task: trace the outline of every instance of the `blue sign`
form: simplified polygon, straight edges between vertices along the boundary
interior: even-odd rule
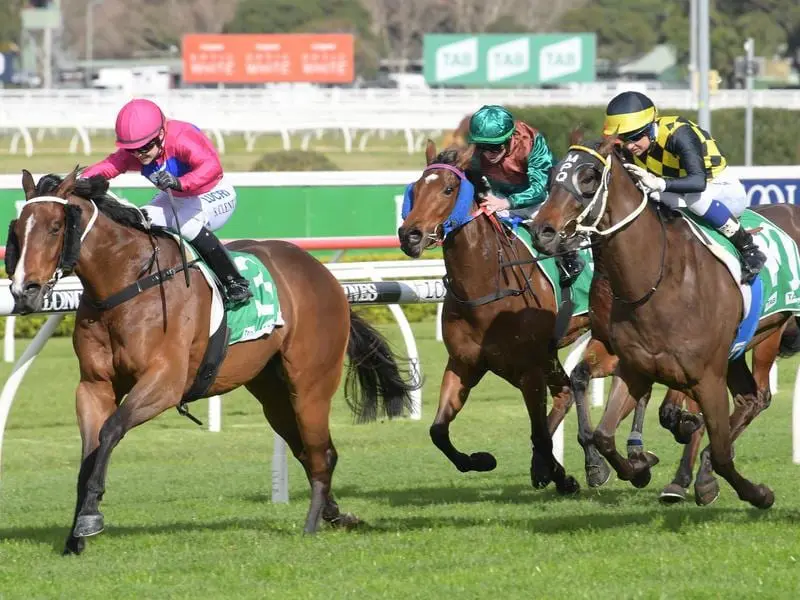
[[[13,62],[16,55],[10,51],[5,53],[0,53],[0,81],[4,83],[11,83],[13,75]]]
[[[764,204],[785,203],[800,203],[800,167],[798,167],[798,176],[792,179],[782,178],[756,178],[750,179],[742,178],[741,181],[747,191],[749,204],[755,206]]]

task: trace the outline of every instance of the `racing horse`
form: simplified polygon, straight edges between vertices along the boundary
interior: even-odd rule
[[[85,549],[85,538],[102,532],[105,521],[100,509],[111,452],[129,430],[180,404],[192,384],[208,345],[212,292],[198,268],[187,268],[178,243],[166,231],[150,227],[139,208],[121,203],[107,194],[108,182],[100,177],[77,179],[77,168],[63,179],[55,175],[43,176],[36,185],[30,173],[23,170],[22,185],[27,199],[18,218],[10,224],[6,263],[17,308],[24,313],[38,311],[62,274],[74,271],[85,289],[77,312],[73,343],[81,371],[75,399],[83,446],[74,519],[64,552],[78,554]],[[387,342],[370,326],[352,312],[340,285],[325,266],[301,249],[287,242],[240,240],[228,246],[233,250],[250,253],[262,261],[274,278],[285,323],[268,335],[230,346],[213,382],[203,396],[223,394],[243,385],[257,398],[270,425],[284,439],[306,472],[312,495],[303,531],[314,534],[321,519],[336,526],[351,527],[359,522],[355,516],[341,512],[331,492],[331,481],[338,457],[329,432],[330,405],[341,379],[345,356],[350,358],[345,389],[348,404],[358,421],[373,420],[381,409],[391,415],[410,406],[410,393],[418,384],[405,379]],[[183,269],[188,278],[174,277]]]
[[[610,344],[619,361],[606,412],[592,439],[622,480],[630,480],[651,468],[647,461],[622,457],[616,450],[614,434],[621,413],[633,402],[647,402],[654,381],[687,394],[700,405],[710,442],[702,458],[735,489],[739,498],[757,507],[768,508],[774,503],[774,493],[764,484],[755,485],[735,469],[732,443],[766,405],[763,383],[755,382],[742,354],[729,361],[729,354],[743,310],[743,299],[727,268],[693,237],[684,219],[677,219],[662,206],[649,202],[627,171],[615,136],[583,146],[573,146],[555,170],[567,172],[566,185],[555,185],[531,225],[535,246],[542,252],[553,253],[570,244],[577,245],[586,232],[595,239],[595,258],[602,261],[613,296],[609,322]],[[761,212],[796,242],[800,239],[800,211],[793,204],[765,207]],[[792,315],[784,311],[760,320],[749,347],[771,339],[779,348],[780,333]],[[727,386],[734,392],[734,411],[729,416]]]
[[[567,474],[552,454],[552,435],[571,404],[569,381],[558,359],[556,346],[549,343],[556,325],[557,306],[551,285],[535,264],[502,268],[501,263],[517,260],[528,253],[520,239],[508,235],[493,215],[483,215],[459,226],[454,220],[466,220],[477,208],[473,184],[466,175],[475,146],[451,147],[437,155],[435,144],[429,140],[426,149],[427,168],[413,187],[413,204],[404,209],[405,217],[398,234],[403,252],[413,258],[419,257],[425,249],[439,243],[443,245],[447,289],[443,309],[443,337],[449,356],[441,384],[439,405],[430,433],[433,442],[460,471],[487,471],[496,468],[495,456],[487,452],[464,453],[456,449],[450,438],[449,426],[467,401],[470,391],[490,370],[521,390],[531,423],[532,457],[530,471],[532,486],[540,489],[553,481],[561,494],[571,494],[580,490],[577,481]],[[566,346],[588,328],[588,318],[584,315],[570,319],[557,346]],[[553,398],[553,408],[548,418],[546,396],[548,386]],[[595,450],[594,460],[603,465],[601,456]]]

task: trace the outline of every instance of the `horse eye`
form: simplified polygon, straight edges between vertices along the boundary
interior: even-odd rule
[[[453,193],[455,187],[449,186],[445,188],[444,193],[444,194],[449,196],[450,195]]]
[[[57,222],[53,224],[52,224],[47,232],[51,235],[56,235],[60,232],[62,224],[61,222]]]

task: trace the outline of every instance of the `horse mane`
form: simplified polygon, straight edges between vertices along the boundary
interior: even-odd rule
[[[142,216],[138,209],[121,203],[108,193],[109,183],[102,175],[97,175],[87,178],[76,179],[72,193],[84,199],[93,201],[100,212],[118,224],[147,233],[153,233],[157,235],[168,235],[164,228],[155,225],[148,229],[142,221]],[[36,196],[52,194],[65,179],[57,174],[49,174],[41,177],[37,183],[35,189]]]

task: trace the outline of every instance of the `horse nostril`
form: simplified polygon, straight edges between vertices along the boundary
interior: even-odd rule
[[[420,242],[422,238],[422,232],[418,229],[414,228],[409,230],[406,234],[407,240],[411,243],[415,244]]]
[[[544,225],[539,229],[538,236],[541,241],[546,242],[552,241],[555,237],[557,233],[553,227],[549,225]]]
[[[26,283],[23,287],[23,294],[28,295],[34,295],[40,291],[41,285],[37,283]]]

